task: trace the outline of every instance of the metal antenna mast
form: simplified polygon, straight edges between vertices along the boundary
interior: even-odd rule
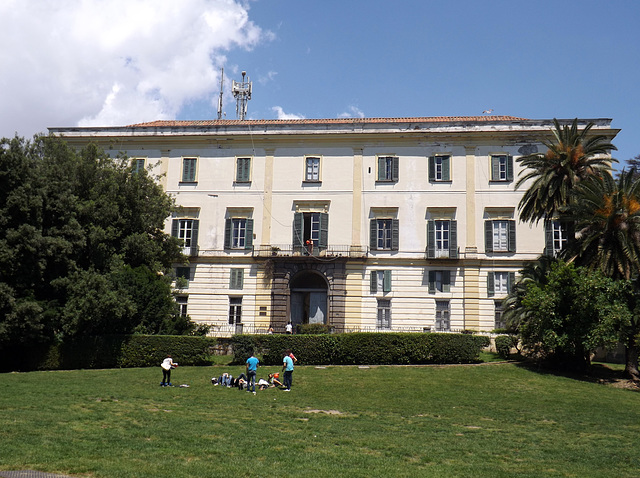
[[[242,71],[242,81],[240,82],[232,81],[232,91],[233,95],[236,99],[236,111],[237,119],[244,120],[246,116],[247,108],[247,102],[251,99],[252,83],[247,76],[247,81],[245,81],[246,71]]]
[[[223,95],[224,73],[224,68],[221,68],[220,90],[218,104],[217,117],[219,121],[222,117],[223,99]]]

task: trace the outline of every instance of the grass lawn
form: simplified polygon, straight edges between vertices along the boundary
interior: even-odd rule
[[[243,368],[226,366],[177,368],[173,373],[173,385],[188,384],[189,388],[160,388],[161,368],[40,372],[0,375],[0,470],[32,470],[96,477],[224,477],[228,476],[399,477],[640,477],[640,393],[549,374],[540,374],[514,364],[495,363],[463,366],[296,367],[292,392],[271,389],[254,394],[210,385],[210,378],[228,370],[237,375]],[[276,367],[264,367],[257,374],[263,377]]]

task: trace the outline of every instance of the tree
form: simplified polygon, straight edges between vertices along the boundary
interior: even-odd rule
[[[629,171],[633,174],[634,178],[640,178],[640,154],[638,155],[637,155],[633,158],[627,160],[625,169]]]
[[[164,222],[174,203],[147,172],[133,174],[127,158],[109,158],[93,144],[76,153],[60,138],[39,136],[30,142],[18,137],[0,140],[0,343],[33,343],[76,335],[111,332],[131,332],[144,322],[143,331],[163,330],[163,323],[177,324],[183,322],[171,298],[169,280],[172,263],[183,261],[179,241],[163,232]],[[143,312],[152,301],[140,291],[141,286],[159,295],[163,306],[154,308],[154,317],[145,316]]]
[[[606,136],[589,134],[595,124],[589,123],[581,132],[578,128],[578,121],[576,117],[570,125],[561,126],[557,119],[554,119],[553,141],[542,141],[547,149],[546,153],[536,153],[524,156],[517,159],[525,168],[525,174],[516,182],[516,189],[528,181],[534,180],[519,202],[520,218],[526,222],[537,222],[541,219],[561,216],[570,202],[573,189],[580,181],[609,169],[611,160],[608,156],[609,152],[618,148],[611,144]]]

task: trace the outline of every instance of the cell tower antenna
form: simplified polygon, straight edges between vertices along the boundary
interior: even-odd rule
[[[232,81],[232,91],[233,95],[236,99],[236,115],[238,120],[244,120],[247,112],[247,102],[251,99],[252,83],[247,76],[246,80],[245,82],[246,71],[242,71],[242,81],[240,82]]]
[[[224,68],[221,68],[220,90],[218,104],[217,117],[219,121],[222,117],[223,99],[224,72]]]

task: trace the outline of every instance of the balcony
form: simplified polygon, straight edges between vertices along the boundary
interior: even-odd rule
[[[263,259],[280,257],[289,258],[304,258],[308,257],[329,258],[338,258],[340,257],[354,259],[366,258],[369,252],[369,248],[365,246],[345,245],[330,245],[326,247],[308,247],[289,244],[285,245],[266,245],[254,246],[252,253],[253,258],[263,258]]]

